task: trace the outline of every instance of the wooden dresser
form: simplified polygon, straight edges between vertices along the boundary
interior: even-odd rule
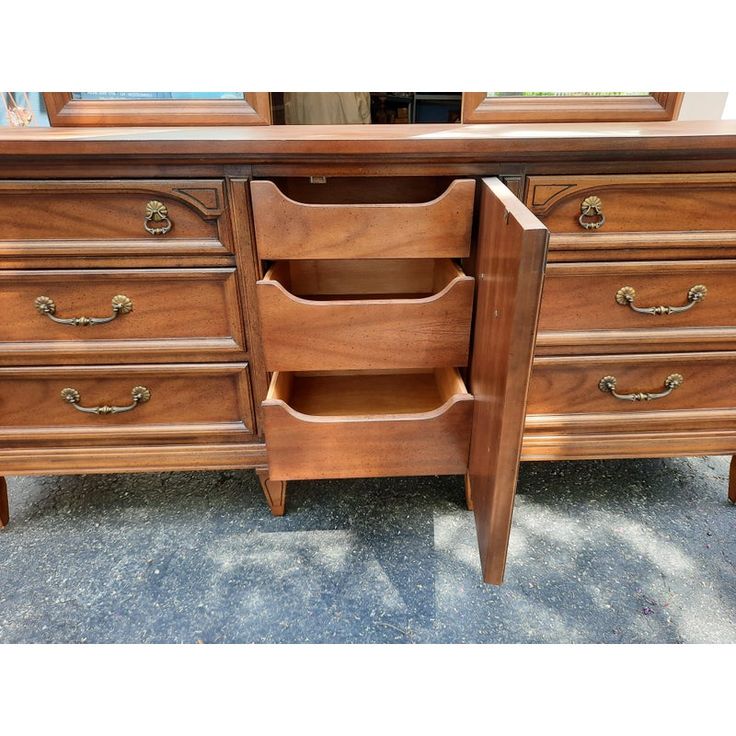
[[[729,380],[736,343],[736,125],[724,123],[488,125],[46,130],[2,131],[0,142],[0,475],[255,468],[273,513],[283,515],[289,479],[466,474],[469,505],[474,507],[484,580],[502,582],[519,460],[650,457],[736,453],[736,397]],[[8,523],[6,484],[0,480],[0,526]]]

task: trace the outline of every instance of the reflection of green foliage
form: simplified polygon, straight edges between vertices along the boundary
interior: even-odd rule
[[[650,93],[644,92],[490,92],[486,94],[490,97],[571,97],[594,96],[645,96]]]

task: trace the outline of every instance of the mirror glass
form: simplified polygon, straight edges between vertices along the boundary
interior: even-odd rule
[[[244,92],[72,92],[72,99],[77,100],[92,100],[96,101],[113,100],[136,100],[140,101],[147,100],[210,100],[231,99],[244,100]]]

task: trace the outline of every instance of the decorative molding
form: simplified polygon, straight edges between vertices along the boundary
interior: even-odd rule
[[[99,473],[188,471],[240,469],[249,469],[267,463],[265,444],[250,443],[179,445],[130,446],[50,448],[37,447],[22,449],[0,449],[0,464],[6,474],[30,475]]]
[[[552,200],[562,194],[568,189],[577,185],[574,184],[561,184],[545,185],[541,184],[530,187],[531,191],[531,197],[533,206],[538,207],[542,207],[547,204]]]
[[[682,103],[683,92],[651,92],[646,96],[532,97],[488,97],[486,92],[464,92],[463,96],[462,123],[583,122],[669,121],[676,118]]]
[[[69,194],[94,193],[103,195],[113,193],[135,193],[154,194],[172,198],[188,206],[200,214],[205,219],[211,220],[220,217],[224,210],[224,186],[221,180],[207,180],[199,182],[199,187],[191,187],[191,182],[186,180],[170,180],[166,181],[144,180],[107,181],[103,180],[71,181],[40,181],[19,180],[0,182],[0,196],[5,193],[12,194]]]
[[[642,174],[620,175],[615,177],[596,175],[583,175],[576,177],[570,183],[562,183],[552,177],[541,176],[529,178],[526,203],[538,217],[543,217],[549,214],[552,209],[570,198],[582,198],[591,193],[604,193],[614,191],[618,192],[631,190],[637,193],[650,190],[659,191],[664,185],[669,190],[681,188],[691,191],[702,189],[723,189],[732,190],[736,182],[736,175],[732,173],[710,173],[693,177],[683,176],[679,178],[670,174]]]
[[[75,100],[70,92],[44,92],[43,97],[51,125],[55,127],[94,126],[195,126],[222,125],[267,125],[271,124],[270,92],[245,92],[242,100]]]

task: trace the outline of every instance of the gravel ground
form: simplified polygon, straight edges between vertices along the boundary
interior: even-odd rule
[[[289,485],[286,517],[271,518],[253,472],[192,473],[8,479],[12,523],[0,533],[0,642],[478,642],[736,642],[736,509],[727,502],[728,457],[658,460],[531,463],[522,466],[505,584],[499,588],[482,584],[472,514],[465,509],[461,477],[296,482]]]

